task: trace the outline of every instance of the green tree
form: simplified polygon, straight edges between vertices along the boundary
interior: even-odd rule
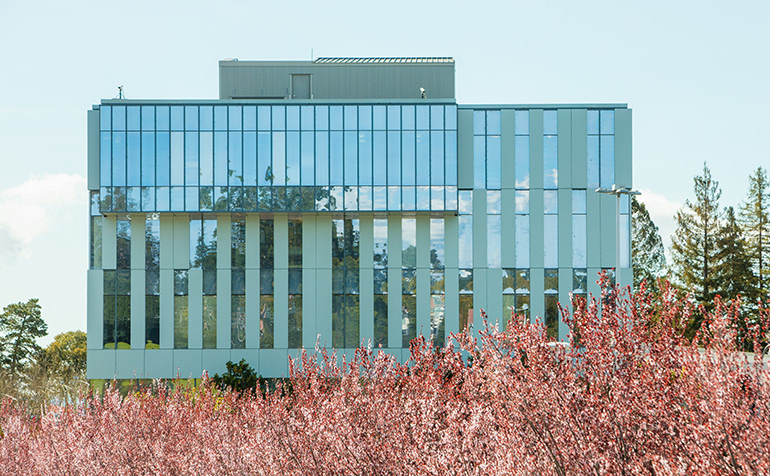
[[[58,334],[50,344],[44,349],[42,353],[46,361],[46,365],[50,371],[62,376],[73,376],[79,374],[83,374],[86,370],[87,346],[87,336],[85,332],[77,330]]]
[[[686,200],[685,206],[676,213],[677,230],[672,238],[671,256],[673,263],[673,275],[675,283],[694,296],[695,303],[704,305],[708,310],[712,307],[716,289],[716,275],[713,269],[717,262],[717,238],[722,216],[718,203],[722,193],[717,181],[713,179],[708,166],[704,163],[702,175],[694,177],[695,201]],[[688,335],[692,335],[701,326],[702,318],[701,313],[696,313],[688,329]]]
[[[758,167],[754,174],[750,176],[747,198],[740,208],[740,220],[747,243],[746,249],[755,273],[754,285],[757,290],[756,296],[765,299],[770,295],[770,182],[768,182],[767,172],[762,167]]]
[[[664,246],[658,228],[652,220],[644,203],[640,202],[632,196],[631,206],[632,216],[632,265],[634,277],[634,288],[638,288],[643,281],[647,281],[647,286],[652,289],[657,289],[657,278],[664,276],[666,272],[666,260]]]
[[[735,215],[734,207],[725,208],[725,220],[718,233],[717,244],[718,250],[716,256],[717,261],[714,267],[716,291],[725,301],[732,302],[740,297],[742,311],[733,324],[739,329],[739,346],[747,334],[748,327],[747,322],[756,311],[756,304],[757,290],[754,284],[754,276],[752,270],[751,262],[747,253],[747,245]],[[753,343],[744,343],[744,350],[751,350]]]
[[[40,346],[36,343],[37,338],[47,335],[47,325],[41,317],[41,309],[38,303],[38,299],[31,299],[25,303],[21,302],[6,306],[0,316],[0,361],[14,379],[33,355],[40,350]]]
[[[27,382],[22,390],[25,398],[33,409],[44,408],[51,403],[69,403],[76,402],[79,395],[88,388],[88,382],[86,376],[86,333],[78,330],[58,334],[48,346],[35,354],[34,363],[26,370]]]
[[[211,381],[222,390],[230,389],[242,394],[245,392],[255,392],[260,379],[256,372],[253,370],[245,359],[236,364],[229,360],[226,364],[227,371],[223,375],[215,374]]]
[[[714,269],[716,284],[716,291],[725,300],[731,301],[740,296],[746,299],[756,299],[756,291],[753,286],[754,277],[752,271],[751,262],[747,253],[747,244],[736,218],[733,207],[727,207],[725,211],[725,220],[718,232],[716,262]]]

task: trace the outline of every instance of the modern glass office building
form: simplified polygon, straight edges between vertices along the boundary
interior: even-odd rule
[[[632,186],[631,112],[625,104],[459,105],[454,98],[454,61],[450,58],[323,58],[313,61],[281,62],[221,61],[219,100],[104,100],[88,113],[91,265],[88,274],[88,377],[93,379],[194,377],[224,371],[226,361],[244,358],[266,378],[287,374],[288,357],[318,345],[348,352],[364,342],[405,359],[410,340],[421,334],[441,345],[450,333],[481,326],[479,311],[483,308],[492,323],[504,326],[512,313],[544,321],[554,340],[568,333],[559,319],[557,303],[568,306],[571,294],[597,293],[597,272],[616,267],[616,243],[620,243],[621,284],[631,284],[629,206],[624,198],[617,214],[615,197],[595,193],[596,187]]]

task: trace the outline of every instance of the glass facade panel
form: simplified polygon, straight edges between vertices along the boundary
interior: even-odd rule
[[[101,211],[132,211],[131,204],[144,211],[241,211],[253,203],[253,211],[292,210],[292,201],[285,202],[243,201],[246,196],[280,196],[284,191],[271,186],[295,185],[310,186],[346,186],[356,195],[360,186],[455,186],[457,182],[456,107],[434,106],[237,106],[184,105],[168,107],[143,106],[141,120],[136,106],[136,131],[125,132],[125,110],[101,106],[113,114],[102,118],[100,181],[103,186],[128,187],[189,187],[184,191],[172,192],[168,208],[165,200],[132,201],[114,200],[106,203]],[[210,207],[208,186],[235,187],[218,207]],[[424,210],[454,211],[455,200],[440,198],[426,198]],[[499,133],[486,138],[485,151],[498,164]],[[367,200],[345,209],[356,211],[369,209]],[[402,210],[401,200],[395,199],[386,206],[395,211]],[[499,181],[498,165],[493,165],[492,183]],[[243,191],[244,186],[271,187],[267,190]],[[410,197],[407,201],[407,210],[419,208]],[[446,120],[445,109],[451,111],[452,120]],[[112,117],[122,113],[122,124]]]

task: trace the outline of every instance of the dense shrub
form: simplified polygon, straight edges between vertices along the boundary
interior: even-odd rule
[[[547,342],[543,327],[512,320],[505,332],[483,331],[477,341],[467,334],[453,335],[445,349],[434,349],[421,338],[412,342],[410,361],[402,365],[383,352],[362,348],[339,366],[337,356],[307,354],[291,364],[291,392],[275,391],[234,393],[210,385],[173,391],[162,385],[123,397],[111,390],[101,398],[86,398],[81,405],[54,408],[38,420],[7,400],[0,408],[0,474],[171,474],[175,475],[320,474],[770,474],[770,373],[759,360],[734,351],[737,339],[732,326],[735,310],[717,300],[696,343],[681,338],[692,307],[665,288],[661,297],[653,299],[643,291],[622,301],[612,290],[604,297],[601,311],[596,302],[577,302],[573,315],[564,313],[565,322],[581,336],[568,347]],[[752,323],[751,334],[759,347],[769,316],[762,310],[760,322]]]

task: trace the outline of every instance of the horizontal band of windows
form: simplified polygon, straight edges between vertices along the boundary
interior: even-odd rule
[[[93,215],[111,212],[186,212],[233,211],[244,212],[277,211],[444,211],[456,212],[458,208],[458,192],[456,187],[437,187],[419,186],[415,187],[102,187],[98,197],[92,197],[92,211]]]
[[[366,130],[457,130],[457,105],[425,105],[255,105],[169,105],[116,106],[102,105],[100,109],[100,130],[110,130],[158,131],[180,130]]]

